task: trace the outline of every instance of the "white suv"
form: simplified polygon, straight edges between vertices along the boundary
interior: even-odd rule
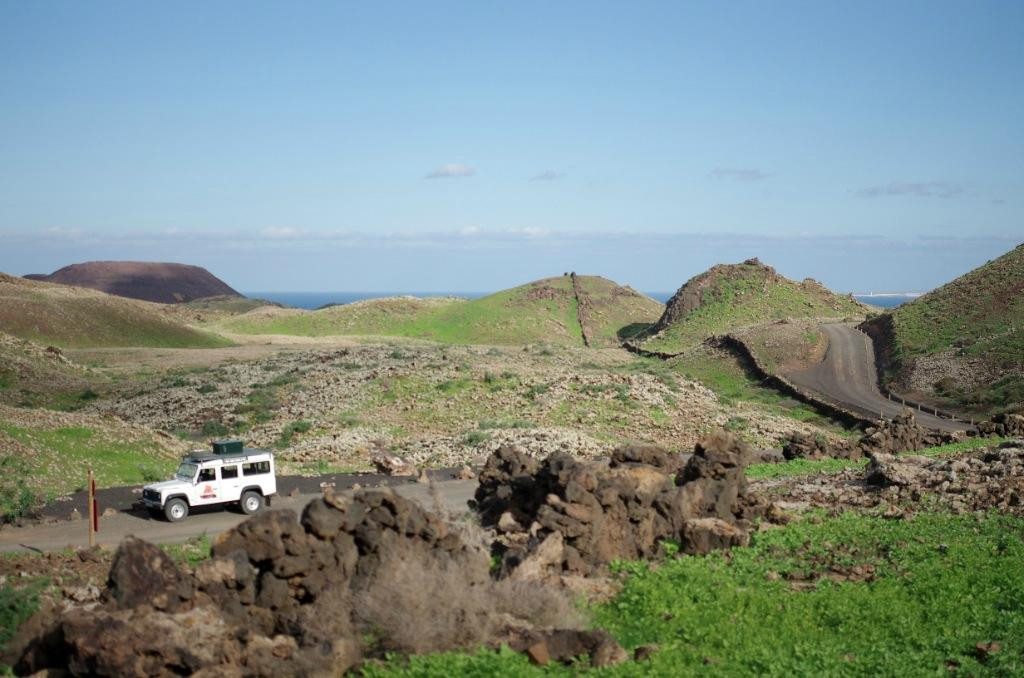
[[[183,459],[173,479],[143,486],[142,502],[154,516],[162,513],[170,523],[184,520],[192,507],[238,502],[244,513],[251,515],[259,512],[276,492],[275,464],[272,452],[258,449],[244,449],[241,440],[214,441],[212,453],[194,452]]]

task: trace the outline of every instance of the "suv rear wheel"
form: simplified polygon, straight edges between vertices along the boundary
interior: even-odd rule
[[[164,514],[169,522],[178,522],[187,517],[189,510],[188,505],[182,498],[175,498],[167,501],[164,507]]]
[[[240,499],[240,505],[244,514],[251,515],[258,513],[263,508],[264,502],[263,496],[253,490],[244,492]]]

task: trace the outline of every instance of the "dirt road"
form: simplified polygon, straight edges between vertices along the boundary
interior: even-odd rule
[[[210,537],[230,529],[248,517],[238,511],[213,507],[205,510],[198,510],[182,522],[173,523],[151,518],[146,511],[127,511],[101,520],[101,529],[97,537],[97,543],[113,547],[128,535],[133,535],[155,543],[180,543],[204,534]],[[87,523],[82,520],[0,530],[0,552],[25,551],[43,552],[87,545]],[[437,493],[450,515],[457,516],[467,512],[467,501],[472,498],[477,486],[476,480],[447,480],[434,483]],[[433,509],[436,501],[431,493],[430,484],[408,483],[394,488],[397,493]],[[271,510],[286,508],[301,512],[302,508],[319,494],[301,494],[291,497],[275,497]]]
[[[890,418],[903,410],[901,403],[889,401],[878,389],[874,352],[869,338],[854,327],[846,324],[833,323],[821,325],[830,340],[824,360],[810,368],[789,373],[784,375],[795,384],[820,393],[833,400],[877,419],[880,412]],[[944,431],[957,431],[969,428],[968,424],[941,418],[922,412],[915,412],[918,423],[926,427]]]

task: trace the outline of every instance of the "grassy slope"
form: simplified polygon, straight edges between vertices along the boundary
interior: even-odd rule
[[[880,332],[891,339],[890,351],[882,351],[886,361],[885,371],[891,378],[911,369],[914,358],[957,349],[954,354],[982,360],[1004,375],[993,383],[976,389],[964,391],[952,377],[940,384],[943,400],[953,405],[986,412],[1017,407],[1024,401],[1024,244],[1002,256],[909,303],[870,323],[878,328],[891,318],[891,333]]]
[[[396,298],[364,301],[313,311],[257,311],[225,321],[222,326],[228,331],[248,334],[335,335],[369,335],[409,337],[461,344],[523,344],[543,342],[565,345],[582,345],[582,336],[577,316],[577,306],[569,277],[562,276],[538,281],[473,300]],[[661,305],[641,295],[627,293],[610,281],[595,277],[581,277],[580,281],[593,304],[593,333],[602,339],[602,344],[611,344],[620,327],[639,322],[651,322],[660,311]]]
[[[23,479],[38,496],[59,495],[71,492],[85,485],[87,468],[91,465],[96,475],[97,486],[104,487],[140,483],[147,480],[169,477],[176,466],[177,456],[158,445],[153,437],[140,430],[135,436],[128,438],[85,426],[72,426],[53,429],[37,428],[0,421],[0,432],[21,444],[31,454],[18,456],[26,467]]]
[[[1004,255],[911,302],[898,307],[891,313],[896,342],[893,358],[898,361],[960,347],[967,356],[982,356],[1000,365],[1021,367],[1024,360],[1024,249],[1023,244]]]
[[[415,326],[430,318],[449,305],[466,304],[465,300],[435,298],[421,299],[396,297],[358,302],[311,311],[296,309],[261,309],[226,320],[221,324],[226,330],[242,334],[275,334],[309,336],[354,335],[414,336]]]
[[[647,340],[643,345],[648,349],[669,352],[677,352],[694,345],[713,335],[725,333],[738,328],[786,318],[823,318],[864,317],[865,307],[849,297],[837,295],[814,283],[792,281],[772,273],[765,267],[754,264],[738,264],[721,267],[711,274],[713,278],[701,292],[700,305],[688,315]]]
[[[664,310],[664,305],[627,287],[620,286],[612,281],[596,276],[578,276],[578,280],[583,292],[589,300],[591,317],[588,328],[593,346],[618,346],[623,335],[635,331],[636,327],[645,326],[655,321]]]
[[[69,348],[116,346],[175,347],[212,347],[230,345],[221,337],[191,328],[164,316],[157,305],[113,296],[87,289],[20,279],[0,274],[0,331],[35,342]]]

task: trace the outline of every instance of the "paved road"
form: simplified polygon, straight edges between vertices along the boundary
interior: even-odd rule
[[[836,323],[821,325],[829,339],[829,345],[823,361],[810,368],[789,373],[785,375],[793,383],[822,394],[832,400],[877,419],[880,412],[888,418],[900,413],[904,407],[899,403],[890,401],[879,392],[873,347],[868,336],[850,325]],[[968,424],[941,418],[922,412],[915,412],[918,423],[929,428],[945,431],[957,431],[969,428]]]
[[[233,527],[247,518],[239,512],[227,509],[212,508],[204,510],[200,509],[178,524],[151,518],[146,511],[121,512],[114,516],[101,519],[100,531],[97,536],[97,543],[108,546],[115,546],[126,536],[133,535],[155,543],[181,543],[204,534],[211,537]],[[83,520],[56,523],[0,530],[0,552],[23,551],[52,551],[87,545],[87,523]],[[466,502],[471,499],[477,486],[476,480],[448,480],[434,483],[439,496],[449,514],[458,515],[468,511]],[[410,483],[393,488],[401,495],[420,502],[433,510],[435,503],[428,484]],[[293,497],[275,497],[271,510],[290,508],[301,514],[302,508],[319,494],[301,494]]]

